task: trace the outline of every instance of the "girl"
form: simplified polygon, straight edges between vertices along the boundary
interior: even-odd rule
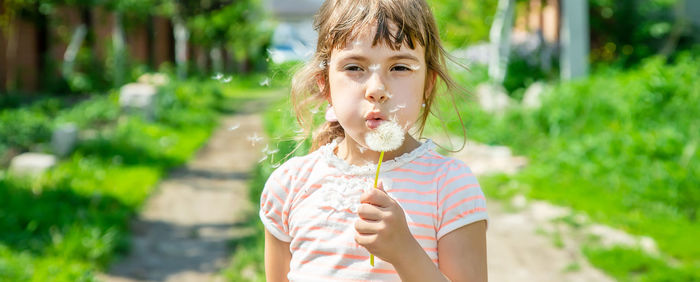
[[[407,129],[413,128],[420,137],[436,93],[435,87],[438,76],[451,90],[455,85],[446,71],[445,56],[431,11],[424,0],[326,0],[321,7],[314,24],[319,36],[316,53],[308,64],[296,74],[292,82],[292,99],[298,119],[302,125],[309,125],[308,109],[327,102],[326,122],[315,135],[309,155],[290,159],[272,173],[262,192],[260,216],[266,230],[265,245],[265,267],[268,281],[323,281],[340,280],[423,281],[487,281],[485,233],[487,217],[483,193],[469,168],[461,161],[437,154],[430,139],[421,143],[407,133],[401,146],[384,154],[379,189],[372,189],[379,152],[369,150],[364,138],[383,123],[392,121]],[[377,257],[374,267],[369,263],[371,254]]]

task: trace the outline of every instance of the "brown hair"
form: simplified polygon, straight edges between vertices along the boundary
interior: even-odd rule
[[[425,48],[425,59],[427,66],[426,82],[436,74],[450,92],[459,88],[447,71],[446,58],[451,58],[441,44],[436,23],[428,4],[423,0],[325,0],[315,18],[314,29],[319,33],[315,55],[293,76],[291,88],[291,99],[298,122],[305,132],[311,132],[313,122],[309,109],[314,108],[318,109],[329,94],[327,87],[320,89],[318,85],[319,80],[323,81],[322,85],[327,85],[328,79],[327,63],[334,48],[342,47],[356,37],[359,31],[376,24],[376,31],[372,44],[385,44],[395,50],[405,45],[414,50],[417,43]],[[338,122],[326,122],[314,133],[311,152],[338,137],[344,137],[344,131]],[[419,119],[418,135],[422,135],[423,129],[433,103],[437,87],[437,82],[430,92],[424,91],[423,100],[425,107]],[[389,32],[392,23],[399,29],[395,35]]]

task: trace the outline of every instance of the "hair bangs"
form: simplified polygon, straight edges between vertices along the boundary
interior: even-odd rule
[[[407,9],[402,5],[397,5],[391,1],[335,1],[337,6],[354,6],[352,7],[340,7],[334,10],[344,12],[333,15],[336,20],[328,24],[327,37],[328,35],[327,45],[324,49],[344,48],[348,44],[356,39],[360,32],[372,27],[375,27],[372,45],[384,44],[394,50],[399,50],[403,44],[414,50],[417,45],[426,46],[427,39],[421,19],[421,15],[416,13],[415,9]],[[371,6],[369,2],[375,2]]]

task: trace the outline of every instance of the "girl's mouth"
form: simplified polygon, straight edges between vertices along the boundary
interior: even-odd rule
[[[368,128],[373,130],[377,128],[382,122],[386,121],[386,119],[384,115],[382,115],[382,113],[378,111],[374,111],[369,113],[365,116],[366,121],[366,125]]]
[[[366,120],[366,126],[371,129],[373,130],[380,126],[382,122],[386,121],[385,120],[377,118],[375,119],[370,119]]]

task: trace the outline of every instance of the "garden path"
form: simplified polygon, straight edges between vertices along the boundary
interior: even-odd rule
[[[264,137],[260,112],[264,107],[266,101],[256,100],[241,104],[235,114],[226,115],[205,146],[199,150],[195,158],[182,167],[174,170],[161,182],[132,224],[132,245],[128,255],[111,267],[109,273],[99,275],[99,280],[111,282],[130,281],[224,281],[219,275],[220,270],[227,266],[231,251],[228,245],[231,240],[249,234],[252,230],[244,228],[246,218],[257,208],[248,199],[248,185],[249,173],[262,155],[261,150],[264,143],[260,142],[256,145],[259,149],[251,149],[251,142],[246,138],[254,133]]]
[[[507,203],[487,198],[487,205],[489,216],[489,224],[487,232],[487,249],[489,281],[499,282],[504,281],[537,281],[542,282],[553,281],[597,281],[601,282],[613,281],[599,270],[591,266],[581,252],[581,245],[584,239],[565,223],[557,223],[556,219],[570,215],[570,210],[539,201],[528,202],[524,197],[520,196]],[[523,157],[512,156],[508,147],[490,146],[469,142],[465,148],[452,156],[465,161],[477,176],[496,172],[511,173],[515,172],[527,162]]]

